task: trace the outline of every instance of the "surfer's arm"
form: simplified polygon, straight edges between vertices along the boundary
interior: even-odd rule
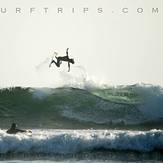
[[[68,52],[69,48],[68,47],[66,51],[66,52],[68,58]]]
[[[68,73],[70,70],[70,62],[68,62]]]
[[[17,129],[17,132],[25,133],[24,132],[32,133],[32,131],[31,130],[27,130]]]
[[[27,132],[27,130],[17,129],[16,128],[17,132]]]

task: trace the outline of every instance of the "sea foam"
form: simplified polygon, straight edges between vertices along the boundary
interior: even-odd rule
[[[33,133],[31,135],[25,134],[21,134],[11,135],[7,134],[4,130],[0,130],[0,154],[14,153],[43,154],[69,154],[87,151],[98,150],[127,150],[143,152],[148,152],[156,150],[163,150],[163,131],[159,130],[141,131],[133,131],[111,130],[33,130]]]

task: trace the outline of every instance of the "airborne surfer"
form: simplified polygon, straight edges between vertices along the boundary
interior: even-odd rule
[[[50,64],[49,67],[51,67],[51,64],[54,63],[56,63],[54,64],[58,67],[60,67],[60,66],[62,62],[63,61],[68,62],[68,73],[70,70],[70,63],[74,64],[75,63],[73,58],[69,58],[68,53],[69,48],[67,48],[66,51],[66,56],[61,56],[57,57],[57,52],[55,58],[57,59],[57,63],[52,57],[52,60]]]
[[[18,129],[16,123],[12,123],[11,128],[6,131],[8,134],[14,134],[19,133],[23,133],[27,132],[32,133],[32,131],[26,130]]]

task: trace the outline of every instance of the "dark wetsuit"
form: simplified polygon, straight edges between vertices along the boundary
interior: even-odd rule
[[[28,132],[26,130],[16,129],[18,128],[13,129],[11,128],[5,132],[9,133],[7,134],[15,134],[19,132],[23,133],[21,132]]]
[[[12,123],[11,128],[6,131],[8,134],[13,134],[27,132],[32,132],[30,131],[24,130],[16,128],[16,124],[14,123]]]
[[[57,58],[57,62],[54,60],[52,60],[50,64],[49,67],[51,67],[51,64],[54,63],[56,63],[54,64],[58,67],[60,67],[60,66],[62,62],[63,61],[68,62],[68,71],[70,71],[70,63],[74,64],[74,59],[70,58],[69,59],[68,53],[68,49],[70,48],[67,48],[66,52],[66,56],[58,56],[60,57],[55,56],[56,60]]]
[[[56,60],[52,60],[49,66],[50,67],[52,63],[56,63],[54,64],[58,67],[60,67],[60,66],[62,62],[61,61],[57,59],[57,62],[54,61]],[[56,56],[56,58],[57,58],[57,57]]]

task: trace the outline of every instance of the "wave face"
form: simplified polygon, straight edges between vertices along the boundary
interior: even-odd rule
[[[46,130],[33,130],[33,134],[31,135],[20,134],[12,135],[6,134],[6,132],[0,129],[0,154],[15,153],[41,154],[70,154],[82,152],[86,151],[103,150],[119,150],[124,151],[126,150],[131,151],[146,152],[150,152],[156,150],[163,150],[163,131],[159,130],[153,130],[144,132],[142,131],[137,131],[103,130]]]
[[[150,128],[151,125],[154,125],[158,127],[162,124],[163,116],[163,93],[162,88],[149,85],[134,85],[130,86],[124,86],[101,88],[89,87],[91,88],[81,89],[68,87],[58,88],[41,88],[37,89],[33,88],[23,88],[19,87],[4,89],[0,89],[0,115],[1,127],[6,128],[13,122],[20,124],[24,127],[30,127],[37,128],[41,127],[50,128],[92,128],[108,128],[112,126],[116,127],[137,126],[141,126]]]

